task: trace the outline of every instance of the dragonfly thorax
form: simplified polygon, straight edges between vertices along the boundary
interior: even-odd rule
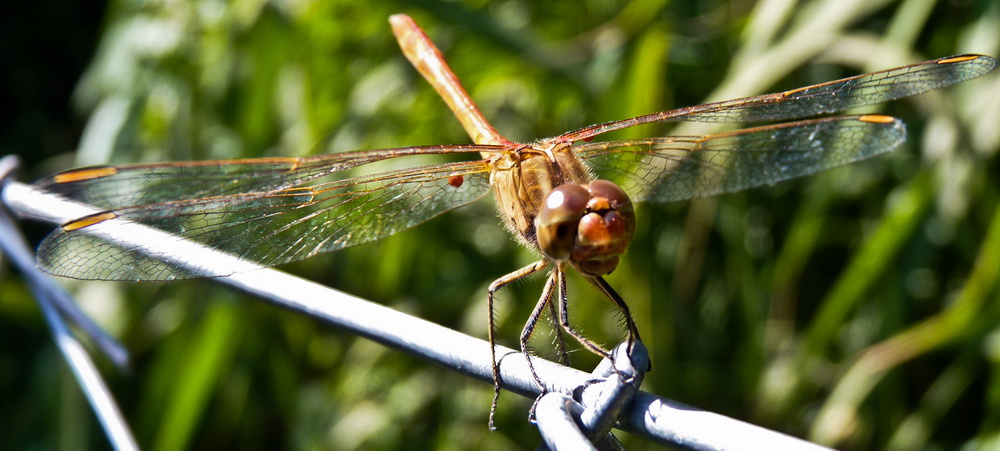
[[[516,234],[524,244],[532,248],[537,247],[535,225],[535,221],[549,193],[557,187],[568,184],[585,184],[592,179],[588,169],[567,144],[551,146],[541,143],[507,152],[491,162],[492,167],[491,180],[496,196],[498,209],[510,230]]]
[[[620,255],[624,252],[633,237],[635,217],[631,201],[625,192],[614,183],[603,180],[595,180],[587,184],[566,184],[558,187],[549,193],[535,221],[538,247],[547,258],[557,262],[568,261],[585,276],[598,276],[610,273],[617,267]]]

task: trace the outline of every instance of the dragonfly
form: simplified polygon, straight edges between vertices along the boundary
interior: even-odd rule
[[[638,329],[626,303],[602,277],[615,270],[634,233],[634,203],[679,201],[767,185],[864,159],[894,149],[906,139],[905,125],[897,118],[874,114],[806,118],[911,96],[971,79],[995,69],[996,59],[983,55],[957,55],[780,92],[670,110],[593,125],[529,143],[511,142],[499,134],[486,120],[428,36],[409,16],[398,14],[388,19],[404,54],[443,99],[470,136],[474,144],[421,146],[333,153],[327,155],[100,166],[69,170],[38,181],[35,186],[99,208],[98,212],[66,222],[44,239],[38,250],[38,265],[50,274],[79,279],[143,281],[185,279],[203,276],[128,249],[118,248],[87,232],[96,225],[116,218],[141,223],[264,266],[277,265],[385,238],[493,193],[499,216],[519,242],[541,255],[538,261],[496,279],[488,288],[489,338],[494,386],[489,425],[491,429],[502,383],[496,353],[494,304],[497,291],[519,279],[548,270],[545,286],[518,340],[539,388],[545,386],[532,367],[528,342],[541,315],[548,314],[557,325],[556,334],[565,333],[596,354],[610,358],[609,352],[574,329],[569,322],[566,272],[572,268],[621,310],[628,345],[640,340]],[[780,122],[714,134],[593,142],[598,135],[643,124],[670,121],[735,122]],[[396,166],[403,169],[365,171],[379,163],[429,155],[466,157],[456,162]],[[558,357],[568,364],[564,348]]]

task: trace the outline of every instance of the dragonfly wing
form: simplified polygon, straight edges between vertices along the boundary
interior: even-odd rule
[[[447,154],[463,154],[498,151],[498,146],[425,146],[337,153],[305,157],[286,157],[195,161],[107,166],[98,166],[69,170],[38,181],[34,185],[39,188],[105,210],[114,210],[139,205],[161,203],[181,199],[192,199],[225,196],[231,193],[265,193],[302,185],[312,180],[375,162],[397,158]]]
[[[838,112],[857,107],[876,104],[923,93],[932,90],[942,88],[986,74],[994,69],[997,63],[994,58],[983,55],[958,55],[851,77],[782,92],[711,103],[655,113],[591,126],[569,132],[552,139],[563,142],[571,142],[588,138],[604,133],[647,123],[665,121],[744,122],[781,121]]]
[[[446,211],[469,203],[483,196],[489,189],[489,166],[484,160],[424,166],[350,178],[317,177],[309,184],[267,192],[204,197],[138,205],[107,211],[65,224],[46,238],[39,249],[39,265],[52,274],[81,279],[120,280],[167,280],[200,276],[168,265],[134,250],[122,249],[87,235],[85,229],[108,219],[119,218],[137,222],[265,266],[270,266],[306,258],[314,255],[380,239],[428,220]],[[216,272],[225,274],[227,268],[214,268]]]
[[[705,105],[677,118],[679,120],[709,122],[742,122],[775,121],[802,118],[895,100],[950,86],[990,72],[996,65],[996,60],[991,57],[982,55],[960,55],[889,69],[767,95],[719,102]]]
[[[813,173],[889,151],[904,141],[906,135],[904,123],[895,118],[879,115],[835,117],[758,127],[704,136],[687,136],[582,144],[574,147],[600,177],[615,181],[637,202],[650,201],[662,202],[690,199],[766,185]]]

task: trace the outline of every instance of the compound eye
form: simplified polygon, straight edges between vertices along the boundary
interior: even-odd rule
[[[617,210],[623,208],[627,208],[631,209],[631,201],[628,195],[615,183],[605,180],[598,179],[590,182],[588,189],[592,197],[596,199],[606,199],[610,205],[605,209]]]
[[[627,194],[614,183],[603,180],[594,180],[587,186],[591,197],[588,201],[586,215],[580,220],[576,239],[570,260],[581,273],[588,276],[598,276],[610,273],[618,266],[620,255],[625,251],[634,234],[635,221],[634,208]]]
[[[578,223],[585,213],[591,196],[587,189],[579,185],[566,184],[558,187],[549,193],[535,221],[537,242],[541,251],[545,256],[554,261],[566,261],[570,256],[576,239]]]

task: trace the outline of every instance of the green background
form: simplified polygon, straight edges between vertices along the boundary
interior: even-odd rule
[[[21,154],[25,181],[84,164],[285,155],[469,141],[455,118],[399,53],[386,20],[392,13],[410,13],[441,48],[467,89],[499,131],[512,140],[532,140],[597,122],[716,100],[779,90],[958,53],[1000,54],[1000,4],[994,1],[667,1],[607,2],[455,1],[283,1],[112,2],[106,5],[49,1],[17,5],[3,27],[4,152]],[[995,75],[876,109],[906,120],[910,139],[892,154],[809,178],[711,199],[639,207],[636,239],[610,282],[632,307],[655,365],[642,388],[692,405],[830,445],[847,448],[944,448],[997,444],[1000,430],[1000,215],[997,184],[1000,126],[1000,77]],[[496,433],[486,429],[491,387],[206,281],[138,284],[64,281],[85,308],[132,351],[135,365],[128,375],[100,365],[143,448],[381,448],[490,449],[533,448],[540,439],[525,417],[531,400],[502,396]],[[537,258],[509,238],[486,199],[380,242],[310,259],[282,269],[482,338],[486,337],[486,288],[492,280]],[[35,304],[15,271],[4,271],[0,290],[0,449],[103,448],[108,444],[50,338]],[[572,320],[591,337],[610,346],[622,337],[613,309],[575,275],[570,280]],[[540,277],[501,294],[499,340],[512,347],[543,283]],[[710,128],[651,125],[615,136],[651,136]],[[574,366],[588,371],[597,358],[575,351]],[[551,355],[550,336],[542,333],[533,344],[540,354]],[[38,241],[51,227],[25,222],[27,233]],[[647,441],[619,433],[631,448],[649,446]]]

